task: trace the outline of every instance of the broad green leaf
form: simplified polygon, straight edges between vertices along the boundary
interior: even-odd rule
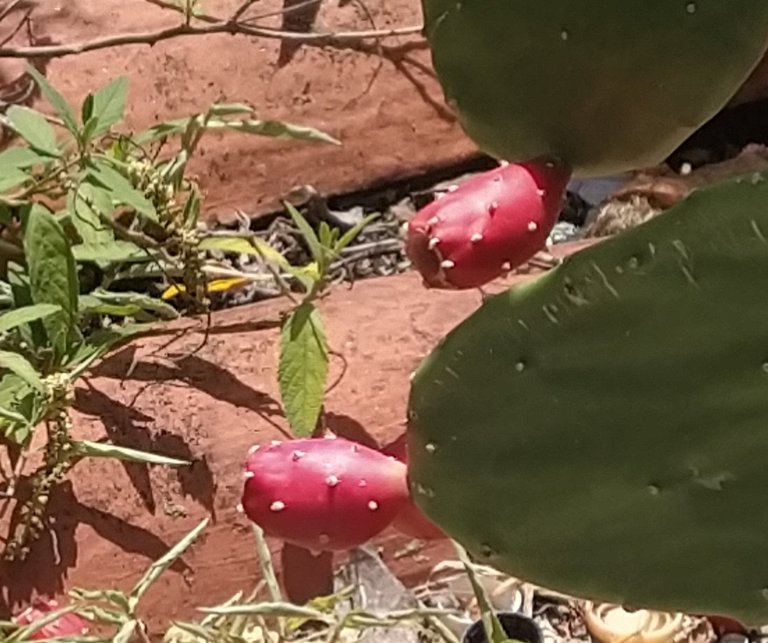
[[[12,169],[28,169],[36,165],[44,165],[54,161],[51,157],[46,155],[42,155],[38,153],[30,147],[16,146],[5,150],[0,153],[0,176]]]
[[[45,99],[54,109],[63,122],[65,126],[73,135],[77,135],[79,127],[75,114],[72,108],[60,93],[46,78],[46,77],[31,65],[27,65],[26,73],[32,77],[40,89],[41,93]]]
[[[307,302],[297,307],[284,321],[281,333],[278,378],[280,393],[284,411],[293,432],[298,437],[310,436],[315,429],[322,408],[328,372],[328,349],[322,321],[315,307]]]
[[[87,182],[81,182],[76,191],[70,191],[67,196],[68,211],[73,225],[84,244],[106,244],[114,241],[114,232],[108,225],[103,222],[102,216],[110,217],[113,211],[110,195],[102,188]]]
[[[371,214],[362,220],[349,230],[339,239],[335,245],[335,252],[340,252],[350,244],[362,231],[362,230],[374,220],[379,217],[379,214]]]
[[[5,192],[13,188],[19,187],[31,179],[30,175],[17,168],[4,168],[0,167],[0,192]]]
[[[90,117],[97,119],[97,125],[93,132],[94,137],[105,133],[115,124],[122,120],[124,114],[128,85],[128,77],[122,76],[115,79],[99,90],[93,96],[92,108]]]
[[[290,265],[283,255],[266,242],[258,237],[216,236],[202,239],[199,246],[200,250],[217,250],[222,252],[231,253],[242,254],[259,257],[266,261],[270,262],[287,269]]]
[[[154,562],[134,587],[130,595],[129,600],[132,607],[134,609],[143,595],[166,570],[171,567],[176,560],[193,544],[208,525],[209,519],[205,518],[161,558]]]
[[[31,386],[41,391],[45,391],[45,386],[39,375],[34,367],[26,358],[19,354],[11,351],[0,350],[0,368],[6,369],[19,377]]]
[[[6,116],[11,127],[36,150],[54,156],[60,156],[60,151],[57,145],[55,132],[52,126],[41,113],[24,106],[13,105],[6,111]]]
[[[62,310],[59,305],[43,303],[34,305],[20,307],[0,315],[0,333],[7,332],[21,325],[47,317]]]
[[[75,262],[70,247],[69,241],[57,220],[46,208],[35,204],[31,209],[26,218],[23,241],[28,271],[31,296],[35,304],[48,303],[60,306],[63,313],[50,316],[43,321],[48,337],[58,356],[62,356],[66,351],[70,333],[74,326],[79,288]]]
[[[108,458],[132,462],[149,464],[173,466],[186,466],[190,464],[188,461],[167,457],[151,452],[147,452],[107,443],[103,443],[88,441],[77,441],[72,443],[76,453],[83,456],[101,458]]]
[[[247,120],[245,121],[212,121],[208,124],[207,129],[217,129],[224,128],[234,131],[270,137],[299,140],[305,140],[329,143],[340,146],[340,141],[325,133],[311,127],[297,125],[280,121],[268,120]]]
[[[73,246],[72,249],[76,261],[81,262],[105,262],[114,263],[137,262],[144,262],[152,260],[152,255],[137,245],[131,242],[123,240],[111,240],[113,241],[94,243],[84,243]]]
[[[151,202],[145,198],[143,194],[132,185],[129,180],[104,161],[97,159],[91,173],[94,180],[110,190],[112,199],[117,203],[128,206],[153,220],[157,220],[157,214]]]
[[[289,213],[295,224],[299,229],[308,246],[313,258],[318,264],[322,265],[324,258],[324,253],[323,248],[317,236],[312,228],[300,212],[294,206],[287,202],[283,203]]]

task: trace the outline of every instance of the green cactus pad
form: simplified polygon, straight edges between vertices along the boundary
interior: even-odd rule
[[[654,609],[727,614],[755,625],[768,620],[768,174],[747,177],[695,192],[683,202],[640,227],[577,253],[551,272],[489,299],[445,338],[416,370],[409,399],[409,477],[415,502],[435,522],[485,563],[542,586],[587,598]]]
[[[513,163],[549,153],[561,157],[581,176],[608,174],[658,164],[733,97],[760,59],[768,44],[768,2],[753,0],[648,0],[632,3],[613,0],[422,0],[433,63],[449,104],[453,106],[466,133],[486,152]]]

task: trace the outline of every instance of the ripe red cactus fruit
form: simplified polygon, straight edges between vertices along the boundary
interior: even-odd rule
[[[547,237],[556,223],[563,205],[566,187],[571,175],[570,167],[555,159],[536,159],[528,162],[504,165],[469,179],[453,191],[425,206],[407,225],[406,253],[428,288],[463,289],[480,287],[528,261],[545,247]]]
[[[705,615],[704,617],[709,621],[718,639],[722,638],[728,634],[737,634],[743,636],[748,636],[748,628],[740,622],[730,617],[721,615]]]
[[[449,538],[439,527],[429,520],[410,498],[392,523],[392,527],[404,535],[421,540],[436,540]],[[382,453],[392,456],[407,465],[407,437],[405,433],[382,448]]]
[[[88,622],[75,613],[67,613],[38,629],[27,638],[34,640],[41,640],[60,637],[67,637],[82,636],[88,633]],[[61,608],[56,601],[39,599],[14,618],[15,623],[20,626],[25,626],[33,624],[39,621],[50,613]]]
[[[242,507],[248,518],[261,527],[266,534],[313,551],[333,551],[344,550],[364,544],[387,527],[408,501],[405,465],[394,458],[362,445],[344,439],[311,438],[279,442],[253,448],[247,457]]]

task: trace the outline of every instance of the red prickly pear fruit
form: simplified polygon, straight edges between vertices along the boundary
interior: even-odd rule
[[[456,189],[421,209],[408,224],[405,248],[406,254],[421,275],[427,288],[464,289],[480,287],[526,262],[545,247],[547,238],[558,219],[571,173],[570,167],[556,159],[536,159],[528,162],[504,165],[469,179]]]
[[[721,615],[703,615],[709,622],[718,638],[721,638],[728,634],[736,634],[744,636],[748,635],[748,628],[740,622],[732,618]]]
[[[419,508],[410,499],[395,518],[392,524],[393,528],[404,535],[422,540],[436,540],[449,538],[444,532],[427,518]],[[400,437],[382,448],[382,453],[394,457],[401,462],[407,465],[407,436],[404,432]]]
[[[41,640],[60,637],[79,637],[88,633],[88,624],[83,618],[74,613],[67,613],[38,629],[27,638],[34,640]],[[21,627],[36,623],[53,611],[61,609],[56,601],[39,599],[14,618],[14,622]]]
[[[406,478],[406,467],[402,462],[363,445],[342,439],[310,438],[274,443],[253,449],[247,458],[242,506],[247,517],[261,527],[266,534],[313,551],[339,551],[362,545],[387,528],[409,499]]]

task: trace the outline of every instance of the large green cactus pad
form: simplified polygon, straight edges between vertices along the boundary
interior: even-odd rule
[[[552,153],[569,162],[579,176],[606,174],[657,164],[730,100],[763,55],[768,44],[768,2],[757,0],[646,0],[640,3],[609,0],[422,0],[433,63],[449,103],[453,106],[466,133],[486,152],[512,162]]]
[[[579,252],[552,271],[490,299],[446,337],[416,370],[409,402],[409,475],[414,499],[429,517],[486,563],[543,586],[588,598],[658,609],[730,614],[752,623],[768,622],[768,188],[767,175],[756,175],[699,191],[647,224]]]

